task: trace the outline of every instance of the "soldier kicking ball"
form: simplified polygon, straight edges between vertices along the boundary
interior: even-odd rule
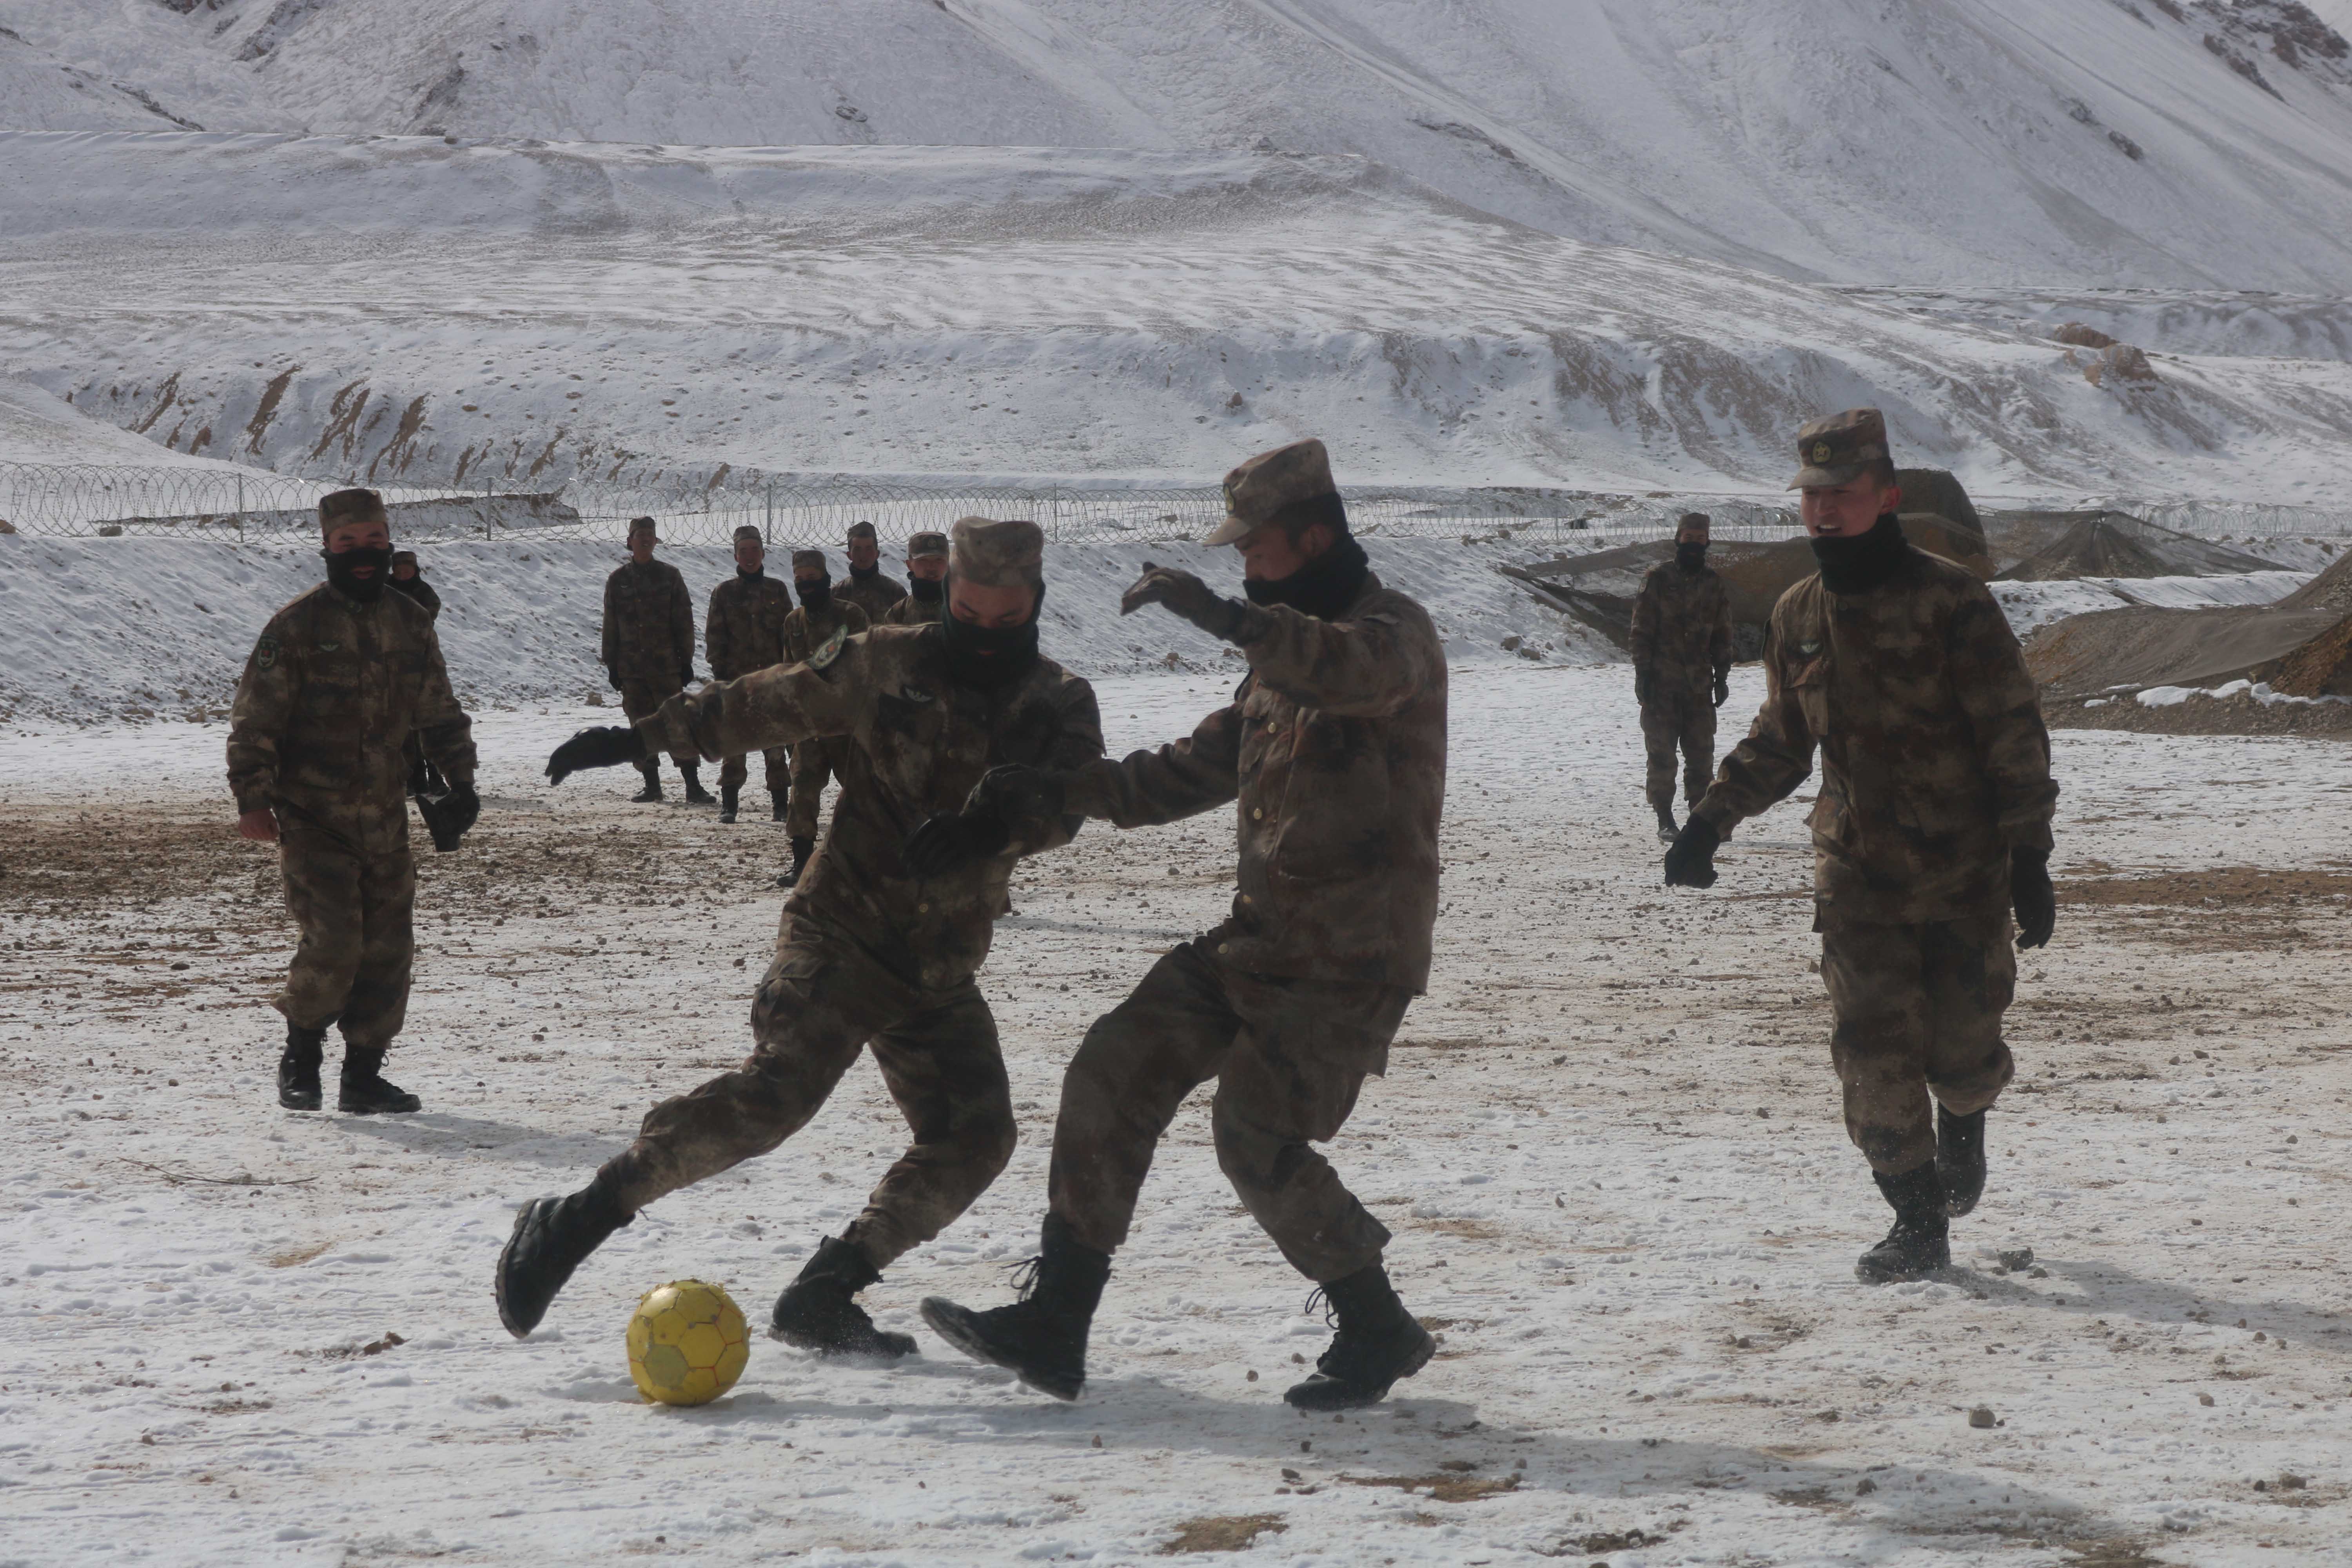
[[[1043,538],[1034,522],[965,519],[955,526],[946,622],[830,637],[807,658],[677,697],[634,728],[583,730],[550,758],[550,780],[674,747],[712,757],[837,737],[848,776],[824,842],[784,908],[775,954],[752,1003],[753,1051],[740,1068],[652,1108],[632,1146],[607,1162],[582,1191],[526,1204],[497,1266],[496,1292],[502,1321],[518,1338],[530,1332],[575,1268],[613,1232],[658,1197],[773,1150],[806,1123],[867,1045],[914,1137],[842,1236],[825,1238],[775,1306],[772,1335],[819,1352],[899,1357],[915,1349],[910,1336],[879,1331],[853,1299],[901,1254],[938,1235],[983,1192],[1009,1160],[1017,1134],[994,1020],[975,982],[1018,859],[1067,844],[1081,822],[1058,811],[952,815],[992,763],[1073,771],[1102,755],[1093,689],[1037,652]],[[919,861],[905,853],[909,833],[933,817]]]
[[[1786,797],[1809,775],[1818,748],[1823,777],[1811,820],[1816,854],[1816,915],[1847,1130],[1896,1217],[1889,1234],[1857,1262],[1857,1276],[1871,1284],[1916,1279],[1949,1266],[1948,1219],[1970,1213],[1986,1185],[1985,1115],[2014,1072],[2000,1022],[2014,995],[2016,947],[2039,948],[2051,939],[2056,910],[2048,867],[2056,791],[2036,688],[1999,604],[1969,572],[1909,546],[1895,515],[1900,498],[1880,411],[1862,408],[1808,424],[1799,435],[1801,508],[1821,570],[1783,595],[1771,615],[1765,653],[1768,694],[1748,734],[1732,752],[1664,858],[1666,884],[1705,889],[1717,879],[1711,858],[1729,827]]]
[[[981,1312],[933,1297],[921,1309],[933,1330],[976,1359],[1010,1368],[1040,1392],[1074,1400],[1084,1384],[1089,1325],[1159,1142],[1182,1101],[1202,1081],[1218,1081],[1210,1118],[1220,1166],[1254,1217],[1330,1306],[1338,1331],[1313,1374],[1283,1396],[1306,1411],[1372,1405],[1431,1358],[1433,1339],[1399,1300],[1381,1263],[1390,1233],[1349,1191],[1314,1143],[1336,1137],[1428,976],[1439,875],[1438,837],[1445,769],[1447,676],[1441,642],[1423,607],[1378,581],[1349,529],[1322,443],[1309,439],[1250,458],[1225,479],[1229,517],[1208,539],[1242,553],[1247,602],[1226,598],[1191,574],[1150,565],[1121,600],[1123,615],[1156,603],[1244,651],[1251,668],[1232,702],[1171,745],[1070,770],[1006,767],[990,772],[966,809],[982,823],[1008,813],[1102,816],[1125,828],[1163,824],[1238,801],[1238,892],[1226,922],[1164,955],[1126,1001],[1092,1026],[1064,1079],[1038,1264],[1024,1300]]]
[[[278,611],[257,641],[236,692],[226,753],[241,838],[279,844],[286,900],[301,933],[285,986],[274,1002],[288,1022],[278,1077],[279,1104],[292,1110],[320,1110],[324,1033],[339,1024],[345,1043],[337,1108],[348,1113],[412,1112],[421,1102],[381,1076],[387,1052],[402,1027],[411,983],[415,875],[408,838],[405,746],[414,735],[422,756],[447,781],[444,793],[418,802],[437,843],[452,847],[478,814],[470,721],[453,696],[430,613],[410,596],[388,592],[393,557],[387,513],[375,491],[352,489],[328,494],[319,504],[327,580]]]

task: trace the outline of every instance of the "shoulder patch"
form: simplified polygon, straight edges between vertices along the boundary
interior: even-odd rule
[[[1796,645],[1797,651],[1802,657],[1811,658],[1821,651],[1822,645],[1819,639],[1800,640]]]
[[[255,652],[256,668],[265,670],[274,668],[279,658],[281,644],[276,632],[266,631],[257,641]]]
[[[808,668],[822,671],[837,659],[845,646],[849,634],[846,625],[837,626],[820,646],[814,650],[805,662]]]

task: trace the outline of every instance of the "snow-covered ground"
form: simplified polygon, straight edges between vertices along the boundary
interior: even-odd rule
[[[487,1282],[517,1201],[577,1183],[654,1100],[733,1061],[775,921],[781,829],[628,804],[609,775],[544,788],[535,768],[555,739],[610,713],[574,706],[484,715],[485,821],[461,853],[425,859],[418,993],[396,1072],[428,1105],[410,1119],[288,1115],[269,1103],[278,1019],[264,1004],[289,945],[270,853],[230,839],[215,726],[19,730],[1,751],[0,1060],[0,1562],[698,1562],[1140,1563],[1192,1521],[1262,1518],[1251,1560],[1291,1563],[2318,1564],[2342,1554],[2347,1492],[2342,1124],[2347,789],[2335,743],[2062,732],[2058,942],[2025,959],[2011,1032],[2021,1074],[1993,1120],[1994,1184],[1943,1281],[1870,1290],[1849,1269],[1886,1217],[1838,1125],[1795,802],[1736,837],[1711,894],[1660,889],[1623,668],[1457,670],[1437,973],[1333,1157],[1399,1237],[1390,1256],[1406,1299],[1446,1336],[1439,1359],[1376,1412],[1310,1421],[1277,1401],[1327,1331],[1216,1174],[1201,1102],[1179,1115],[1105,1300],[1085,1400],[1054,1405],[943,1350],[913,1315],[924,1293],[994,1302],[1034,1237],[1058,1074],[1084,1029],[1169,943],[1213,921],[1229,890],[1231,826],[1220,816],[1138,835],[1100,829],[1025,868],[982,983],[1000,1016],[1025,1142],[976,1210],[869,1293],[880,1318],[925,1340],[923,1357],[891,1372],[824,1365],[761,1339],[737,1391],[701,1411],[644,1406],[627,1382],[621,1329],[639,1291],[684,1274],[724,1280],[757,1321],[817,1237],[845,1222],[903,1133],[865,1067],[785,1150],[662,1203],[591,1261],[528,1343],[498,1328]],[[1179,734],[1227,689],[1217,676],[1102,681],[1115,749]],[[1728,715],[1750,710],[1759,683],[1743,668]]]

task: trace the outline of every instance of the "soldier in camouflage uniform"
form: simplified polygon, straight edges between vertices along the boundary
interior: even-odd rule
[[[416,875],[409,849],[404,747],[413,735],[450,784],[440,807],[458,833],[478,813],[470,721],[453,696],[430,615],[405,595],[384,592],[392,557],[387,515],[375,491],[346,489],[320,501],[328,580],[279,609],[258,638],[236,691],[226,760],[243,838],[279,844],[286,900],[301,933],[286,984],[274,1002],[289,1025],[278,1070],[279,1103],[290,1110],[319,1110],[325,1029],[339,1023],[345,1045],[337,1106],[346,1112],[415,1111],[419,1100],[382,1078],[383,1060],[404,1019],[414,952],[412,920]]]
[[[812,548],[793,552],[794,585],[800,604],[791,610],[784,623],[783,637],[787,662],[805,662],[836,633],[850,637],[869,630],[869,617],[858,604],[837,596],[824,552]],[[786,817],[793,860],[789,868],[776,879],[779,887],[795,887],[815,848],[824,788],[832,778],[843,775],[843,748],[830,740],[817,739],[793,746],[791,757],[791,797]]]
[[[635,729],[583,731],[551,758],[550,778],[671,745],[714,756],[831,736],[841,743],[847,781],[824,847],[785,906],[775,955],[752,1004],[753,1052],[741,1068],[652,1108],[635,1143],[606,1163],[583,1191],[528,1205],[498,1268],[501,1319],[518,1336],[530,1331],[578,1262],[648,1202],[775,1148],[806,1123],[868,1044],[914,1138],[842,1237],[827,1239],[775,1306],[772,1334],[824,1352],[896,1355],[913,1350],[911,1337],[878,1331],[852,1298],[892,1261],[951,1222],[986,1188],[1008,1160],[1017,1134],[993,1019],[975,982],[1018,858],[1066,844],[1081,825],[1076,816],[1013,808],[984,820],[955,813],[992,763],[1074,771],[1102,754],[1092,688],[1036,653],[1043,536],[1034,523],[967,519],[956,525],[948,620],[824,644],[808,662],[777,666],[674,700]]]
[[[940,621],[944,612],[944,592],[949,550],[946,535],[937,532],[920,532],[911,535],[908,543],[908,594],[891,607],[876,624],[919,625]]]
[[[624,711],[633,721],[656,711],[664,701],[692,683],[695,632],[690,596],[678,569],[652,556],[658,539],[654,518],[632,519],[627,538],[631,560],[610,574],[605,587],[600,657],[613,689],[621,693]],[[689,804],[712,804],[712,798],[699,782],[698,762],[690,753],[673,753]],[[651,804],[663,798],[657,759],[649,755],[639,763],[646,785],[633,801]]]
[[[1284,1394],[1302,1410],[1370,1405],[1428,1361],[1433,1341],[1398,1300],[1381,1264],[1390,1232],[1352,1196],[1314,1143],[1337,1136],[1367,1076],[1384,1073],[1391,1039],[1428,976],[1439,879],[1438,838],[1445,770],[1447,672],[1441,641],[1421,605],[1380,583],[1349,529],[1322,443],[1309,439],[1250,458],[1225,479],[1229,516],[1208,542],[1234,544],[1244,558],[1247,603],[1223,598],[1191,574],[1150,566],[1122,600],[1123,614],[1155,602],[1241,648],[1250,667],[1233,700],[1178,742],[1056,775],[1003,768],[983,781],[974,809],[1066,810],[1139,828],[1238,802],[1238,892],[1226,922],[1163,956],[1124,1004],[1095,1022],[1066,1071],[1056,1125],[1041,1258],[1031,1295],[1014,1305],[978,1313],[937,1298],[924,1303],[925,1320],[970,1355],[1011,1368],[1041,1392],[1074,1399],[1083,1384],[1088,1324],[1158,1145],[1182,1101],[1203,1081],[1218,1083],[1210,1120],[1221,1167],[1253,1216],[1336,1310],[1338,1332],[1313,1375]]]
[[[1868,1282],[1916,1278],[1948,1265],[1948,1219],[1970,1212],[1985,1186],[1985,1115],[2014,1072],[2000,1025],[2015,987],[2011,910],[2020,948],[2045,944],[2056,918],[2048,865],[2056,792],[2036,688],[1999,604],[1966,570],[1909,546],[1895,515],[1900,499],[1880,412],[1861,408],[1807,425],[1799,437],[1803,515],[1822,570],[1781,596],[1767,630],[1765,704],[1665,858],[1668,884],[1710,887],[1722,834],[1793,792],[1821,752],[1822,787],[1811,818],[1816,854],[1816,916],[1847,1128],[1897,1217],[1887,1237],[1861,1258],[1856,1273]]]
[[[845,547],[849,574],[833,584],[833,595],[836,602],[856,605],[871,624],[880,624],[889,610],[908,595],[907,588],[880,572],[878,565],[878,542],[872,523],[859,521],[846,531]]]
[[[714,680],[727,681],[787,659],[784,626],[792,611],[792,594],[784,584],[764,574],[764,542],[760,529],[747,524],[737,529],[732,539],[737,574],[712,589],[705,627],[705,649]],[[790,751],[781,746],[767,749],[762,754],[773,820],[786,820],[790,784]],[[744,755],[735,754],[722,759],[720,775],[720,822],[730,824],[737,820],[740,792],[749,774]]]
[[[1645,575],[1633,611],[1631,648],[1647,763],[1646,793],[1656,815],[1661,840],[1670,844],[1680,829],[1673,816],[1677,747],[1685,762],[1686,799],[1696,804],[1713,773],[1717,709],[1727,699],[1733,631],[1728,595],[1720,577],[1706,564],[1711,521],[1705,513],[1684,514],[1675,531],[1675,560],[1654,567]]]

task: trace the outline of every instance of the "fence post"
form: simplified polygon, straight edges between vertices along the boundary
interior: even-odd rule
[[[765,482],[764,488],[765,508],[763,529],[763,548],[773,546],[774,481],[771,477]]]
[[[493,539],[492,510],[495,491],[493,479],[486,478],[483,486],[484,498],[483,506],[486,542]]]
[[[244,519],[245,508],[244,478],[241,472],[236,475],[236,526],[239,539],[241,543],[245,538]]]

